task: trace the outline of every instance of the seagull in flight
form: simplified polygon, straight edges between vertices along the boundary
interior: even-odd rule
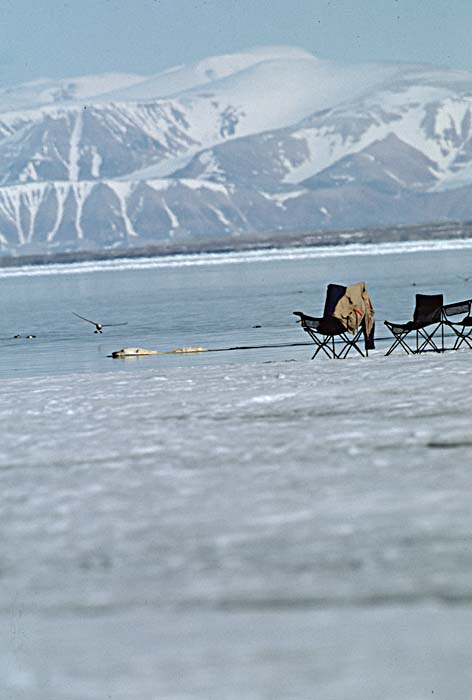
[[[74,312],[72,312],[74,315],[83,320],[88,322],[95,326],[96,330],[93,332],[101,334],[104,327],[116,326],[120,326],[127,325],[127,322],[123,323],[111,324],[103,324],[95,322],[84,317]]]

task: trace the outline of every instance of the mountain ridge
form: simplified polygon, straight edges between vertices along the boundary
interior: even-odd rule
[[[165,241],[188,241],[208,236],[229,240],[241,235],[259,235],[266,231],[319,230],[472,219],[472,74],[424,65],[366,64],[348,66],[325,61],[293,47],[263,47],[238,54],[207,58],[191,66],[177,67],[148,78],[129,74],[108,74],[112,90],[100,90],[107,85],[106,75],[30,83],[0,91],[0,251],[1,255],[123,248]],[[4,105],[26,104],[31,92],[31,108],[8,110]]]

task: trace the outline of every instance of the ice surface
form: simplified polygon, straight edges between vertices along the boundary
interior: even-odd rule
[[[384,357],[386,340],[367,358],[310,361],[311,347],[110,360],[107,351],[125,346],[124,338],[142,338],[144,348],[197,341],[215,345],[305,339],[289,316],[294,307],[316,312],[326,282],[366,278],[379,319],[407,320],[414,292],[443,290],[448,301],[466,297],[470,249],[273,260],[263,254],[253,263],[108,270],[66,275],[2,277],[3,325],[40,318],[37,342],[1,340],[0,465],[0,696],[17,700],[156,700],[274,700],[420,700],[431,697],[468,698],[472,679],[469,651],[471,642],[472,556],[470,393],[471,351]],[[102,338],[68,312],[72,309],[124,314],[131,326],[108,329]],[[248,328],[256,319],[264,325],[256,331]]]
[[[0,452],[2,554],[1,610],[5,630],[0,645],[4,697],[41,699],[98,697],[141,698],[269,698],[279,683],[277,698],[309,698],[315,683],[318,698],[420,698],[425,686],[437,691],[453,676],[457,697],[466,697],[471,678],[458,651],[470,642],[469,603],[472,591],[470,480],[470,352],[459,352],[442,357],[375,356],[341,362],[281,362],[149,370],[126,377],[114,374],[4,381],[0,414],[3,436]],[[438,625],[440,637],[431,641],[428,630]]]
[[[137,270],[166,268],[219,266],[224,265],[239,265],[249,263],[268,263],[280,261],[302,262],[326,258],[341,259],[348,257],[374,257],[396,255],[409,256],[416,253],[423,253],[454,251],[469,251],[472,247],[472,239],[456,239],[438,240],[396,241],[391,243],[367,244],[349,243],[342,246],[317,246],[294,248],[279,248],[238,252],[170,255],[162,257],[124,258],[113,260],[95,260],[69,264],[27,265],[0,268],[0,279],[11,277],[64,275],[63,276],[95,272]],[[122,197],[130,189],[129,185],[121,183],[119,187],[114,183],[109,185]],[[197,187],[220,188],[223,193],[225,188],[215,183],[198,182]],[[157,189],[163,182],[163,190],[169,185],[164,181],[155,181]],[[275,195],[281,201],[287,201],[290,197]],[[348,237],[356,234],[351,232]]]

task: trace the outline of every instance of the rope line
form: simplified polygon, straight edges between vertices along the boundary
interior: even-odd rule
[[[207,349],[206,352],[218,352],[238,350],[260,349],[267,348],[289,347],[296,346],[309,346],[313,344],[312,342],[299,342],[295,343],[271,344],[260,345],[244,346],[238,346],[223,348],[219,348]]]
[[[206,349],[206,352],[220,352],[227,351],[242,350],[286,347],[305,346],[310,346],[314,344],[313,342],[291,342],[293,343],[269,344],[259,345],[241,346],[221,348]],[[374,337],[375,342],[389,341],[388,342],[395,340],[393,336]],[[445,334],[444,338],[455,338],[454,334]]]

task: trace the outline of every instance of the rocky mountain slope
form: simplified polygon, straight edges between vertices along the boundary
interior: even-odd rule
[[[10,254],[136,247],[172,240],[180,241],[282,231],[344,228],[472,219],[472,74],[424,66],[367,64],[348,66],[321,60],[299,49],[271,47],[229,56],[212,57],[192,66],[178,67],[155,76],[105,75],[58,81],[43,80],[0,91],[0,252]]]

